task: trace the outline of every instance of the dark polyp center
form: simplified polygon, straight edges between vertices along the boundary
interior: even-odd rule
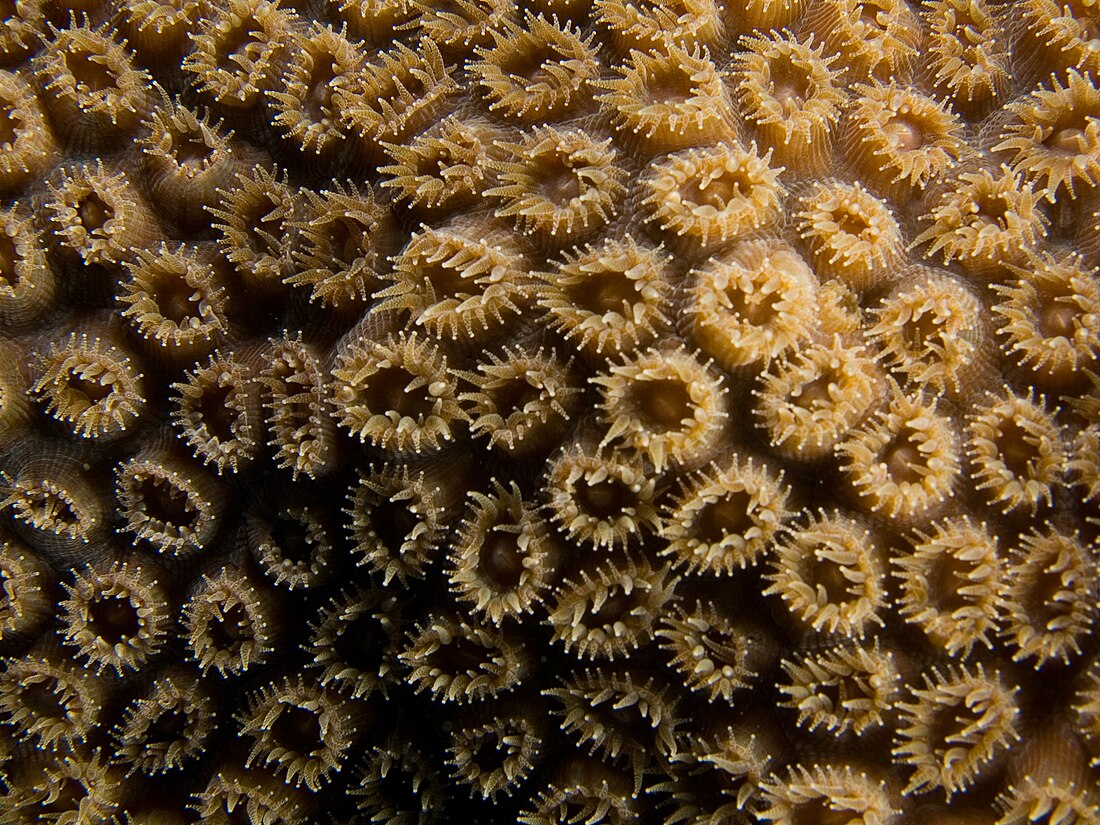
[[[89,624],[96,634],[110,644],[115,644],[136,635],[140,629],[140,622],[136,608],[130,599],[114,596],[92,600],[89,605]]]
[[[279,251],[277,246],[286,234],[286,227],[282,218],[283,205],[269,196],[265,195],[255,202],[242,208],[242,223],[249,238],[252,249],[260,254],[269,254],[277,257]]]
[[[454,266],[447,266],[443,262],[431,263],[424,261],[416,261],[416,276],[430,289],[430,299],[436,301],[468,295],[476,286],[473,280],[464,278],[461,269]]]
[[[1072,341],[1075,335],[1079,322],[1079,307],[1071,300],[1066,300],[1066,296],[1056,295],[1050,297],[1041,304],[1038,315],[1037,324],[1040,333],[1045,339],[1063,338]]]
[[[1011,210],[1011,205],[1005,195],[981,195],[975,198],[974,203],[978,210],[971,220],[977,223],[994,225],[1002,228],[1006,226],[1008,214]]]
[[[20,259],[13,239],[6,234],[0,234],[0,281],[9,286],[16,284],[19,279],[16,272],[16,267]]]
[[[939,553],[927,574],[928,580],[928,595],[930,606],[944,614],[950,614],[959,609],[972,605],[972,599],[958,591],[970,584],[969,575],[975,571],[975,566],[948,553]]]
[[[248,615],[243,605],[236,603],[229,606],[221,605],[221,619],[210,622],[207,628],[207,635],[216,650],[233,651],[239,648],[241,642],[252,638],[251,632],[247,629],[250,625]]]
[[[608,596],[598,609],[593,609],[589,612],[591,618],[589,624],[593,626],[600,626],[611,625],[628,617],[628,613],[636,603],[633,595],[628,595],[619,586],[609,588]]]
[[[1037,464],[1040,458],[1038,450],[1031,435],[1013,419],[1006,419],[999,423],[1000,435],[994,440],[1001,459],[1009,471],[1019,478],[1028,477],[1031,473],[1031,466]]]
[[[100,54],[92,52],[74,50],[66,54],[65,60],[68,71],[78,83],[84,84],[91,92],[99,92],[117,87],[117,75],[110,70]]]
[[[58,685],[54,680],[47,680],[32,683],[19,688],[19,701],[36,719],[63,719],[66,715],[67,709],[59,698],[57,691]]]
[[[346,217],[327,222],[327,230],[329,250],[331,256],[337,264],[342,264],[346,268],[365,256],[371,248],[370,238],[373,227],[365,226],[357,220]]]
[[[905,427],[883,451],[882,460],[886,467],[891,478],[897,483],[908,482],[914,484],[920,483],[925,475],[920,471],[926,468],[925,459],[918,447],[919,442],[917,433]]]
[[[944,320],[936,312],[925,311],[912,314],[910,319],[903,324],[902,334],[906,342],[915,350],[921,351],[929,346],[942,345]]]
[[[645,82],[645,96],[654,103],[672,106],[685,102],[695,94],[690,71],[687,67],[673,66],[665,64],[648,76]]]
[[[323,742],[322,732],[319,717],[320,711],[313,711],[297,706],[285,706],[270,728],[270,734],[274,743],[294,753],[308,755],[317,749]]]
[[[370,376],[367,390],[371,410],[379,413],[395,411],[398,415],[421,421],[434,412],[436,400],[428,394],[426,386],[421,386],[411,391],[406,391],[406,387],[414,380],[414,376],[402,367],[392,366],[382,369]]]
[[[752,498],[747,492],[740,490],[726,493],[723,497],[705,506],[698,514],[693,525],[695,537],[708,543],[716,543],[731,535],[743,535],[756,524],[750,513]]]
[[[393,554],[397,554],[421,519],[407,506],[416,502],[403,500],[396,502],[388,500],[379,502],[372,507],[368,517],[370,527],[376,535],[382,547]]]
[[[517,544],[517,534],[493,528],[484,537],[479,557],[479,572],[500,590],[509,590],[518,586],[524,568],[523,563],[525,556]]]
[[[107,398],[114,390],[114,385],[110,383],[100,383],[99,379],[93,380],[86,379],[77,375],[69,374],[66,383],[68,388],[84,395],[89,406],[97,404]]]
[[[594,484],[588,484],[583,481],[578,482],[575,494],[579,506],[582,511],[598,519],[605,520],[619,515],[632,504],[632,496],[628,488],[620,481],[616,479],[608,479]]]
[[[175,486],[169,480],[159,477],[146,477],[139,484],[137,494],[144,506],[146,515],[152,519],[176,527],[189,526],[194,520],[195,512],[190,504],[186,492]]]
[[[856,237],[861,237],[870,229],[870,225],[862,211],[851,207],[842,206],[831,214],[841,232]]]
[[[804,384],[800,387],[797,394],[798,402],[803,408],[808,409],[815,407],[823,408],[832,404],[832,397],[829,390],[830,385],[836,381],[836,377],[831,372],[827,372]]]
[[[177,162],[181,166],[197,167],[202,165],[213,153],[213,149],[208,145],[200,132],[189,132],[181,134],[172,134],[172,150]]]
[[[1087,125],[1083,114],[1061,118],[1062,122],[1053,128],[1048,136],[1043,142],[1044,146],[1056,153],[1071,155],[1076,155],[1088,151],[1088,144],[1086,139]]]
[[[1063,582],[1063,574],[1057,571],[1045,570],[1037,570],[1032,573],[1034,577],[1020,599],[1029,624],[1040,632],[1046,632],[1051,622],[1064,618],[1074,610],[1075,600],[1060,600],[1055,597],[1067,589]]]
[[[552,48],[547,43],[541,43],[533,47],[515,52],[500,64],[500,68],[504,74],[512,77],[525,85],[532,85],[539,82],[548,82],[554,77],[544,68],[544,64],[554,64],[558,58]]]
[[[222,443],[231,442],[234,437],[233,428],[238,418],[238,413],[229,403],[230,399],[233,394],[233,388],[229,386],[208,385],[204,387],[197,403],[197,410],[200,421],[205,425],[208,434],[213,438]]]
[[[448,674],[463,674],[469,671],[481,671],[487,662],[494,658],[495,651],[489,650],[463,635],[456,634],[451,636],[449,643],[441,645],[427,657],[433,666]]]
[[[538,158],[533,166],[531,172],[546,200],[553,204],[566,204],[581,194],[581,180],[574,168],[574,164],[568,154],[555,154]]]
[[[383,659],[388,640],[379,621],[367,611],[363,611],[340,625],[339,630],[332,643],[332,647],[337,661],[341,665],[365,671],[377,671]]]
[[[851,584],[845,576],[840,565],[825,556],[819,559],[815,556],[808,556],[805,574],[806,583],[813,589],[818,585],[822,586],[826,593],[826,599],[829,604],[844,604],[852,598],[848,591]]]
[[[78,216],[83,227],[90,233],[103,228],[106,222],[113,217],[113,210],[97,193],[93,192],[86,195],[77,207]]]
[[[696,408],[684,383],[680,381],[667,380],[635,382],[631,385],[632,400],[644,417],[658,428],[669,430],[681,428],[683,420],[692,418]]]
[[[178,707],[171,707],[165,709],[155,717],[145,730],[143,738],[147,745],[167,745],[184,739],[187,731],[188,717],[185,711]]]
[[[488,393],[498,414],[506,418],[515,413],[524,411],[527,404],[539,401],[542,397],[542,391],[535,387],[523,376],[515,376],[505,384],[491,389]]]
[[[319,58],[315,64],[309,80],[309,90],[303,102],[304,112],[312,122],[319,123],[329,116],[332,109],[331,99],[332,93],[332,82],[337,74],[334,60],[330,56]]]
[[[724,210],[731,201],[745,198],[755,185],[743,169],[738,169],[733,171],[726,171],[717,178],[707,177],[704,184],[697,178],[690,179],[684,186],[685,199],[696,204],[713,206],[717,210]]]
[[[482,773],[488,773],[502,768],[510,753],[510,747],[502,741],[502,737],[495,735],[488,735],[483,737],[475,744],[471,744],[472,760]]]
[[[755,292],[750,295],[734,284],[726,289],[725,293],[730,304],[730,312],[750,324],[761,327],[766,326],[775,319],[777,314],[776,305],[779,300],[779,292]]]
[[[236,27],[225,35],[219,44],[219,48],[216,60],[218,69],[231,74],[238,72],[241,68],[241,63],[250,64],[258,57],[262,48],[262,44],[257,38],[257,32],[253,30],[260,28],[254,19],[249,18],[244,20]]]
[[[584,280],[579,283],[569,285],[567,289],[569,296],[576,305],[594,314],[601,315],[610,312],[626,313],[628,307],[638,299],[635,283],[622,272],[611,270],[602,270],[587,275]]]
[[[315,548],[310,536],[309,522],[302,518],[297,518],[287,513],[281,513],[276,515],[271,524],[270,531],[271,539],[279,551],[281,558],[295,564],[309,564]]]
[[[191,318],[199,316],[200,300],[196,289],[189,286],[181,276],[173,272],[164,274],[150,289],[151,296],[162,317],[181,327]]]

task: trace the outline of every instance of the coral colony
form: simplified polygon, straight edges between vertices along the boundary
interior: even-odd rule
[[[13,0],[0,4],[0,825],[298,825],[658,825],[1099,825],[1100,796],[1100,3],[1080,0],[468,0]]]

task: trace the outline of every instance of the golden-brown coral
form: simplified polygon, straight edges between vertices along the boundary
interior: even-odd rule
[[[18,543],[5,543],[0,546],[0,643],[35,637],[54,614],[53,587],[55,577],[45,560]]]
[[[961,449],[952,419],[939,410],[936,399],[926,399],[920,393],[909,396],[897,391],[885,410],[857,429],[836,448],[847,483],[856,495],[855,502],[861,509],[893,520],[899,524],[927,521],[937,513],[953,495],[961,473]]]
[[[243,276],[247,285],[265,293],[276,292],[283,279],[294,272],[293,252],[296,242],[296,220],[301,207],[300,201],[287,182],[285,169],[280,177],[278,167],[269,170],[259,164],[236,173],[231,184],[225,189],[217,188],[217,206],[208,206],[207,210],[214,219],[213,226],[218,232],[218,244],[223,254]]]
[[[405,679],[418,692],[427,691],[436,702],[474,702],[503,695],[516,689],[530,670],[530,655],[512,629],[490,628],[470,623],[439,613],[433,613],[410,633],[404,648],[398,657],[408,670]]]
[[[504,159],[489,163],[496,173],[498,186],[484,190],[485,196],[497,199],[502,204],[496,211],[497,217],[513,218],[518,228],[526,233],[532,233],[551,245],[560,246],[596,232],[612,220],[626,191],[623,181],[626,174],[619,161],[619,154],[609,140],[600,141],[584,130],[540,126],[524,134],[520,142],[506,142],[498,144],[507,153]]]
[[[794,825],[807,816],[821,815],[832,816],[851,825],[887,825],[896,821],[900,811],[894,807],[895,796],[885,781],[849,764],[838,765],[814,763],[808,768],[803,764],[795,764],[789,770],[786,779],[775,775],[762,783],[760,821],[785,825]]]
[[[789,349],[810,339],[815,326],[814,299],[818,284],[815,275],[802,257],[785,242],[772,240],[754,240],[739,243],[724,256],[715,258],[693,271],[683,311],[683,322],[695,343],[720,366],[731,371],[758,371]]]
[[[921,191],[936,177],[945,173],[967,151],[958,117],[947,105],[910,87],[893,80],[887,83],[858,84],[853,87],[856,97],[852,104],[845,146],[847,153],[872,191],[892,199],[898,199]]]
[[[928,244],[924,257],[940,253],[947,264],[956,261],[969,272],[979,275],[998,271],[1013,264],[1024,265],[1027,255],[1047,233],[1048,219],[1038,206],[1031,184],[1026,184],[1007,167],[1003,166],[996,175],[988,169],[972,172],[963,172],[953,179],[923,218],[932,224],[914,239],[913,245]]]
[[[836,334],[830,343],[816,343],[800,348],[789,356],[775,361],[760,376],[758,388],[753,391],[757,401],[754,412],[773,449],[783,456],[803,460],[818,460],[830,455],[837,443],[878,405],[885,395],[883,376],[867,348],[857,343],[849,343]]]
[[[122,172],[109,173],[100,160],[63,168],[58,182],[49,182],[49,194],[44,204],[51,228],[59,244],[87,265],[117,266],[131,257],[135,250],[149,247],[159,235],[159,229],[146,200]]]
[[[872,647],[842,645],[821,651],[802,655],[795,660],[786,660],[781,664],[788,678],[778,686],[785,697],[783,705],[798,711],[798,724],[812,731],[823,729],[835,737],[849,732],[859,736],[883,726],[891,714],[900,684],[900,674],[892,652],[881,650],[877,643]]]
[[[643,537],[657,528],[660,522],[654,501],[656,489],[655,479],[646,473],[645,465],[639,456],[592,449],[581,442],[567,447],[552,459],[546,474],[547,504],[551,518],[572,539],[599,547],[622,547]]]
[[[435,468],[412,470],[406,465],[388,464],[380,467],[371,467],[369,474],[363,474],[350,496],[350,508],[345,511],[350,517],[350,529],[355,551],[363,556],[360,563],[383,575],[385,584],[396,576],[402,583],[409,577],[420,577],[447,534],[456,487]]]
[[[457,401],[457,379],[447,370],[447,357],[428,339],[402,332],[379,341],[366,338],[355,338],[343,347],[332,370],[331,396],[339,424],[360,440],[393,452],[431,453],[440,450],[444,443],[454,439],[458,424],[466,418]]]
[[[198,227],[209,221],[207,208],[216,206],[219,198],[218,190],[228,190],[238,169],[238,158],[242,153],[247,159],[249,152],[237,150],[233,145],[233,133],[222,128],[221,121],[212,120],[207,113],[177,102],[154,109],[144,123],[145,131],[139,142],[142,148],[142,171],[154,199],[170,218],[187,227]]]
[[[119,754],[132,771],[139,771],[145,774],[159,774],[178,769],[202,754],[215,727],[215,703],[207,688],[203,685],[196,672],[177,666],[161,672],[125,709],[121,720],[112,731]]]
[[[393,260],[393,268],[383,276],[384,288],[377,292],[375,310],[408,312],[409,322],[442,337],[476,339],[522,313],[530,287],[524,269],[526,260],[517,244],[503,232],[467,218],[458,218],[439,227],[423,226]]]
[[[162,0],[123,0],[119,4],[115,24],[134,50],[142,65],[159,68],[179,64],[185,51],[189,46],[189,37],[196,29],[201,7],[201,0],[177,0],[173,3]]]
[[[600,447],[622,444],[647,456],[659,473],[668,466],[687,467],[697,466],[714,451],[725,427],[728,416],[729,398],[720,376],[706,363],[684,349],[669,351],[650,349],[627,357],[620,363],[612,363],[607,371],[592,378],[590,382],[600,387],[602,417],[607,428]]]
[[[31,654],[17,659],[6,659],[0,677],[0,719],[13,730],[11,735],[20,740],[25,740],[45,749],[60,750],[77,746],[94,732],[99,723],[108,694],[107,683],[101,678],[85,672],[70,661],[68,657],[46,651],[46,655]]]
[[[552,322],[577,348],[587,353],[607,357],[621,356],[651,343],[670,328],[668,303],[672,294],[670,258],[659,247],[655,248],[629,233],[621,237],[609,236],[594,244],[564,254],[551,271],[538,274],[541,282],[536,289],[540,306],[549,312]]]
[[[675,0],[671,2],[625,2],[621,0],[595,0],[596,19],[607,30],[619,51],[625,54],[632,49],[656,52],[671,43],[689,49],[695,46],[707,46],[713,48],[719,45],[724,33],[722,10],[713,0]]]
[[[93,28],[86,21],[76,25],[75,18],[70,25],[59,30],[51,28],[52,37],[46,39],[46,48],[36,61],[36,69],[43,91],[43,101],[59,134],[68,144],[77,149],[99,148],[120,142],[131,134],[145,116],[152,103],[152,84],[148,73],[134,65],[130,52],[115,38],[113,28],[108,25]]]
[[[63,636],[97,673],[110,666],[117,672],[141,668],[163,645],[172,620],[164,587],[158,578],[162,573],[152,566],[116,562],[111,565],[89,566],[74,573],[73,581],[64,583],[67,596],[58,603]]]
[[[562,362],[553,350],[549,352],[506,348],[499,354],[486,350],[476,364],[476,371],[462,373],[462,377],[475,388],[473,392],[460,393],[459,399],[467,408],[471,434],[487,440],[487,446],[517,457],[551,449],[558,442],[576,413],[581,392],[572,369],[572,362]]]
[[[1100,288],[1092,272],[1077,255],[1070,254],[1057,257],[1047,255],[1034,257],[1025,268],[1017,269],[1018,278],[1006,284],[994,284],[998,298],[991,310],[997,318],[998,331],[1005,341],[1005,352],[1023,367],[1031,378],[1044,388],[1056,391],[1066,391],[1080,384],[1085,371],[1095,366],[1100,353]]]
[[[539,714],[541,707],[497,709],[487,714],[483,712],[465,717],[457,724],[451,734],[448,750],[454,775],[459,781],[469,784],[482,798],[495,800],[498,794],[509,796],[520,788],[544,755],[546,742],[545,718]]]
[[[412,48],[399,41],[387,50],[380,52],[375,60],[365,64],[332,94],[332,102],[339,112],[341,124],[351,132],[358,135],[377,155],[386,142],[401,142],[429,125],[443,114],[450,98],[458,92],[459,88],[434,39],[425,35]]]
[[[981,299],[965,282],[939,271],[919,269],[900,283],[871,310],[872,323],[866,331],[866,336],[879,347],[881,360],[910,387],[922,387],[937,393],[947,392],[958,395],[970,389],[988,368],[989,336],[984,324]]]
[[[659,534],[667,543],[661,554],[672,558],[674,566],[696,573],[731,575],[758,560],[790,513],[787,504],[789,489],[783,485],[782,475],[774,473],[766,464],[734,454],[720,463],[714,463],[693,476],[685,476],[682,481],[683,488],[663,513]]]
[[[1082,640],[1086,637],[1097,618],[1096,583],[1096,563],[1086,545],[1076,535],[1049,528],[1041,532],[1036,529],[1020,537],[1019,544],[1013,548],[1002,593],[1006,604],[1005,636],[1016,649],[1014,660],[1031,660],[1036,669],[1053,660],[1069,661],[1080,654]]]
[[[910,686],[908,700],[897,703],[902,715],[898,735],[898,743],[893,752],[899,762],[914,769],[904,792],[908,794],[941,788],[949,799],[991,773],[996,763],[1019,738],[1019,709],[1016,697],[1017,688],[1007,683],[998,671],[987,672],[980,663],[972,666],[949,666],[945,669],[935,668],[923,675],[923,687]]]
[[[823,55],[823,44],[814,45],[812,34],[804,39],[796,38],[788,32],[773,31],[763,36],[741,38],[745,49],[735,56],[734,75],[738,82],[737,95],[744,117],[755,126],[757,136],[777,165],[799,174],[821,174],[832,154],[834,134],[846,96],[839,81],[840,69],[833,66],[836,58]]]
[[[920,628],[933,643],[953,656],[961,653],[965,656],[979,643],[990,648],[1005,607],[1003,593],[1005,566],[996,538],[984,523],[975,523],[968,515],[936,523],[930,532],[914,531],[912,552],[892,558],[901,590],[897,600],[899,614]]]
[[[880,288],[895,278],[904,250],[900,227],[889,205],[871,194],[858,182],[851,184],[836,182],[817,182],[799,199],[800,210],[797,215],[800,236],[806,241],[816,273],[821,278],[836,278],[856,290],[868,291]]]
[[[685,150],[662,158],[649,169],[641,182],[642,205],[647,213],[646,220],[655,224],[672,244],[691,255],[713,251],[739,238],[773,226],[782,215],[782,201],[786,192],[779,180],[780,169],[772,167],[770,150],[761,158],[754,143],[747,149],[734,142],[711,147]]]
[[[108,510],[102,492],[92,484],[84,465],[65,453],[47,453],[43,455],[18,454],[11,459],[8,468],[0,471],[1,490],[4,496],[0,503],[0,511],[8,511],[18,533],[35,548],[44,552],[68,554],[86,547],[94,540],[101,537]]]
[[[336,561],[335,527],[329,510],[305,495],[295,496],[292,492],[285,497],[276,494],[273,505],[254,504],[245,514],[245,530],[248,546],[260,570],[273,584],[292,590],[317,590],[326,582]]]
[[[553,586],[562,552],[548,525],[532,502],[525,501],[514,480],[509,490],[496,482],[490,496],[471,490],[464,523],[455,539],[450,561],[454,569],[449,576],[452,590],[460,600],[471,605],[494,624],[499,625],[506,618],[521,618],[542,604]]]
[[[922,37],[920,21],[906,0],[823,0],[813,6],[806,23],[810,29],[821,36],[831,52],[843,55],[847,75],[857,80],[872,76],[883,80],[908,77],[919,55]]]
[[[1013,115],[993,149],[1010,155],[1013,170],[1021,174],[1052,202],[1089,193],[1100,184],[1100,90],[1091,76],[1071,69],[1064,83],[1052,76],[1049,88],[1041,86],[1025,99],[1011,104],[1008,108]]]
[[[21,76],[5,71],[0,71],[0,112],[3,116],[4,127],[0,132],[0,137],[6,149],[0,160],[0,188],[6,191],[17,187],[44,171],[51,160],[56,149],[52,128],[47,122],[31,85]]]
[[[561,118],[577,106],[589,93],[589,83],[598,77],[599,65],[591,34],[583,39],[580,32],[554,17],[548,18],[527,12],[521,24],[505,17],[499,26],[489,30],[494,43],[491,47],[474,49],[480,59],[467,65],[483,88],[490,110],[524,122],[534,122]]]
[[[828,513],[823,512],[798,525],[785,527],[782,536],[770,552],[768,580],[772,582],[763,594],[778,596],[798,626],[820,632],[860,638],[883,622],[881,614],[887,602],[886,569],[882,549],[874,536],[859,522],[838,512]]]
[[[492,42],[491,31],[502,23],[516,9],[511,0],[450,0],[443,4],[430,0],[408,0],[408,6],[416,14],[414,21],[416,29],[448,54],[468,54],[477,46],[485,46]]]
[[[556,602],[550,610],[549,619],[555,641],[563,645],[567,652],[580,659],[597,660],[625,658],[652,638],[655,624],[666,605],[673,597],[677,579],[669,577],[669,566],[654,568],[646,559],[626,556],[580,571],[580,581],[566,579],[556,590]]]
[[[275,462],[284,469],[289,469],[294,481],[301,474],[313,479],[324,475],[336,462],[335,428],[325,390],[325,376],[321,358],[316,348],[297,338],[285,338],[273,340],[271,356],[259,377],[267,392],[265,400],[267,422],[271,436],[269,444],[275,451]]]
[[[247,708],[239,715],[241,733],[254,740],[245,766],[256,764],[268,766],[289,784],[317,790],[342,768],[358,732],[359,715],[350,700],[299,677],[296,681],[288,677],[265,685],[250,695]]]
[[[201,551],[212,543],[220,525],[224,502],[213,478],[205,471],[165,449],[149,449],[121,463],[116,469],[116,495],[119,514],[124,520],[120,531],[132,534],[134,540],[143,543],[165,557],[186,557]]]
[[[1008,35],[988,0],[934,0],[927,4],[929,68],[934,74],[935,85],[951,100],[954,107],[972,117],[984,115],[1007,95],[1012,79],[1012,55]]]
[[[83,439],[108,440],[119,438],[134,425],[146,406],[145,389],[138,366],[125,349],[109,338],[89,337],[87,333],[72,332],[66,339],[52,343],[46,351],[38,354],[35,367],[35,379],[30,390],[46,412],[70,433]]]
[[[52,309],[57,291],[56,276],[46,254],[46,248],[42,234],[23,206],[17,201],[7,209],[0,212],[0,325],[10,330],[30,327]]]
[[[277,624],[274,601],[270,593],[252,581],[247,574],[236,568],[225,567],[216,573],[203,576],[183,608],[182,620],[191,657],[196,661],[204,674],[212,667],[223,674],[237,674],[259,665],[272,654],[276,640]]]
[[[474,202],[493,179],[489,161],[500,160],[502,152],[494,142],[499,133],[491,124],[476,118],[458,117],[450,115],[407,142],[384,144],[390,164],[379,167],[379,172],[387,177],[381,184],[382,188],[392,189],[396,199],[414,206],[434,210],[452,209]]]
[[[376,690],[385,691],[388,679],[396,667],[402,628],[401,616],[402,606],[395,597],[380,589],[357,588],[339,596],[322,609],[317,625],[311,627],[312,635],[308,650],[314,663],[322,669],[320,680],[321,686],[347,692],[355,699],[368,697]]]
[[[288,12],[269,0],[230,0],[201,18],[196,32],[192,33],[192,49],[182,62],[182,68],[197,89],[217,105],[228,111],[253,108],[263,104],[265,91],[273,88],[277,71],[288,45],[289,23]]]
[[[720,699],[733,703],[736,692],[752,688],[771,663],[774,642],[761,628],[750,621],[730,617],[710,603],[697,602],[693,609],[681,607],[672,613],[666,612],[658,621],[654,636],[661,640],[660,645],[670,656],[670,663],[680,674],[689,690],[703,695],[711,704]]]
[[[254,459],[261,445],[261,414],[259,392],[252,367],[236,353],[217,350],[207,360],[185,374],[185,380],[172,384],[173,396],[172,423],[176,426],[182,439],[203,464],[212,464],[219,474],[236,472]]]
[[[292,32],[287,39],[288,58],[280,62],[278,78],[271,87],[264,90],[273,113],[271,121],[289,143],[304,154],[327,157],[342,150],[350,137],[344,130],[343,112],[337,104],[342,90],[351,82],[362,62],[362,54],[343,34],[315,21],[306,32]]]
[[[1052,493],[1063,481],[1065,453],[1061,432],[1052,415],[1046,410],[1044,401],[1010,394],[999,398],[995,397],[975,410],[969,426],[968,450],[975,489],[987,491],[986,496],[1004,511],[1027,510],[1032,513],[1053,503]]]
[[[609,80],[594,81],[591,85],[607,90],[596,98],[613,119],[619,132],[639,143],[653,154],[735,138],[736,128],[731,96],[707,49],[696,47],[689,50],[671,43],[659,52],[631,51],[628,59],[614,69],[619,76]]]
[[[445,800],[447,791],[435,769],[418,747],[403,737],[369,747],[364,763],[358,773],[360,777],[359,786],[350,789],[350,795],[357,798],[356,807],[360,814],[378,822],[432,822],[439,816]]]
[[[209,252],[201,248],[182,246],[172,248],[163,244],[156,250],[137,250],[135,260],[125,262],[131,278],[123,282],[117,299],[124,307],[119,315],[127,319],[148,350],[171,361],[192,363],[209,354],[223,339],[228,327],[227,307],[228,297],[223,278]]]

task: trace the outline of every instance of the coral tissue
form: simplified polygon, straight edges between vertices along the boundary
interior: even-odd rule
[[[16,0],[0,4],[0,825],[351,825],[631,825],[1100,825],[1100,4],[1089,0]]]

